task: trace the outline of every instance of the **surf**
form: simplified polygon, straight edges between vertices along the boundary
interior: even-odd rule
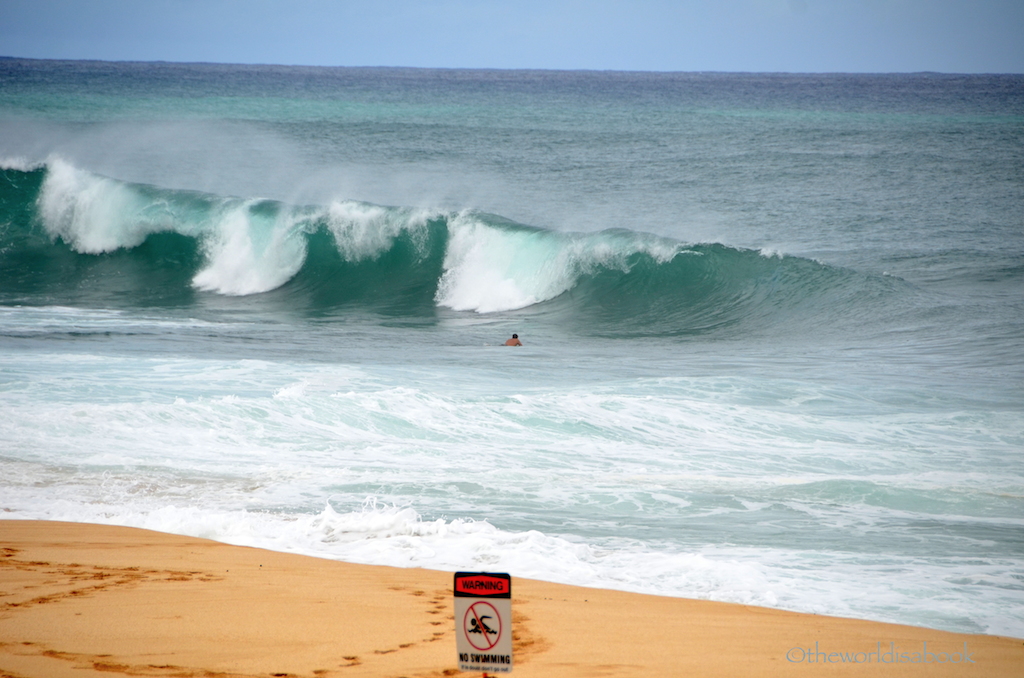
[[[276,200],[227,196],[120,181],[84,170],[58,157],[36,167],[7,162],[0,187],[4,303],[112,305],[189,305],[206,296],[247,298],[250,303],[281,306],[319,316],[359,307],[418,318],[447,312],[479,314],[534,313],[590,332],[637,336],[743,331],[757,325],[786,323],[856,306],[858,301],[889,292],[893,283],[804,258],[713,243],[686,243],[652,234],[614,228],[592,233],[564,232],[517,223],[497,215],[471,210],[447,211],[378,205],[343,199],[323,205],[292,205]]]

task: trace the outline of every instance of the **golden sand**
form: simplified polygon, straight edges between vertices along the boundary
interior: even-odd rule
[[[348,564],[129,528],[81,524],[0,520],[0,678],[75,678],[125,676],[228,678],[286,676],[316,678],[481,676],[457,671],[451,573]],[[951,633],[922,628],[804,614],[732,604],[633,594],[513,579],[514,677],[670,676],[740,678],[750,676],[1024,676],[1024,640]]]

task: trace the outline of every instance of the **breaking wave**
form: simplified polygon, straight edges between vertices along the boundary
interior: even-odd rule
[[[890,282],[802,258],[708,243],[689,244],[620,228],[593,233],[568,233],[519,224],[494,215],[468,210],[455,212],[383,206],[347,200],[323,205],[289,205],[275,200],[229,197],[125,182],[91,173],[58,158],[38,166],[9,159],[0,170],[0,302],[87,305],[189,305],[204,295],[251,298],[252,303],[284,303],[289,308],[320,314],[358,305],[395,314],[430,315],[441,309],[482,314],[520,311],[550,313],[598,331],[643,335],[701,332],[836,311],[837,304],[848,309],[866,296],[881,294]]]

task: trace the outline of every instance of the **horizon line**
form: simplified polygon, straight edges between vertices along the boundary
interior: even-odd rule
[[[621,73],[735,75],[824,75],[857,76],[909,75],[966,76],[1024,76],[1024,72],[997,72],[993,71],[969,72],[923,70],[919,71],[763,71],[741,70],[656,70],[601,68],[510,67],[426,66],[370,65],[331,65],[291,63],[212,61],[177,61],[162,59],[147,60],[139,59],[62,58],[46,57],[29,57],[0,55],[0,61],[38,61],[125,64],[148,64],[204,66],[239,66],[262,67],[342,69],[391,70],[458,71],[529,72],[596,73]]]

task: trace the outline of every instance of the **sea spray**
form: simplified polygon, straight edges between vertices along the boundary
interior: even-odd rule
[[[321,314],[353,303],[433,315],[435,307],[490,315],[537,306],[561,317],[566,325],[602,335],[681,336],[710,332],[746,332],[772,324],[834,325],[861,314],[863,303],[886,299],[900,283],[896,279],[868,276],[768,250],[758,252],[713,244],[686,244],[664,237],[618,229],[587,233],[569,233],[528,226],[476,211],[449,212],[336,200],[324,205],[290,205],[273,200],[220,196],[124,182],[82,170],[61,159],[53,158],[40,170],[5,169],[6,217],[11,224],[4,250],[12,263],[3,275],[38,278],[37,287],[59,296],[56,286],[75,290],[71,298],[80,298],[83,279],[97,296],[114,289],[130,305],[132,284],[141,303],[152,303],[155,289],[144,280],[149,270],[160,281],[187,281],[191,290],[160,287],[165,298],[187,301],[194,290],[228,296],[250,296],[276,292],[251,302]],[[19,257],[18,233],[30,233],[37,220],[53,243],[48,252]],[[69,262],[50,267],[58,276],[48,279],[38,265],[38,256]],[[20,187],[41,171],[45,176],[35,197]],[[69,247],[76,255],[69,260],[60,247]]]
[[[348,200],[350,201],[333,201],[328,207],[324,215],[315,219],[324,218],[343,259],[350,262],[376,258],[391,249],[399,236],[406,234],[411,237],[418,255],[422,257],[427,255],[429,235],[428,231],[430,220],[442,218],[441,213],[435,211],[391,208]]]

